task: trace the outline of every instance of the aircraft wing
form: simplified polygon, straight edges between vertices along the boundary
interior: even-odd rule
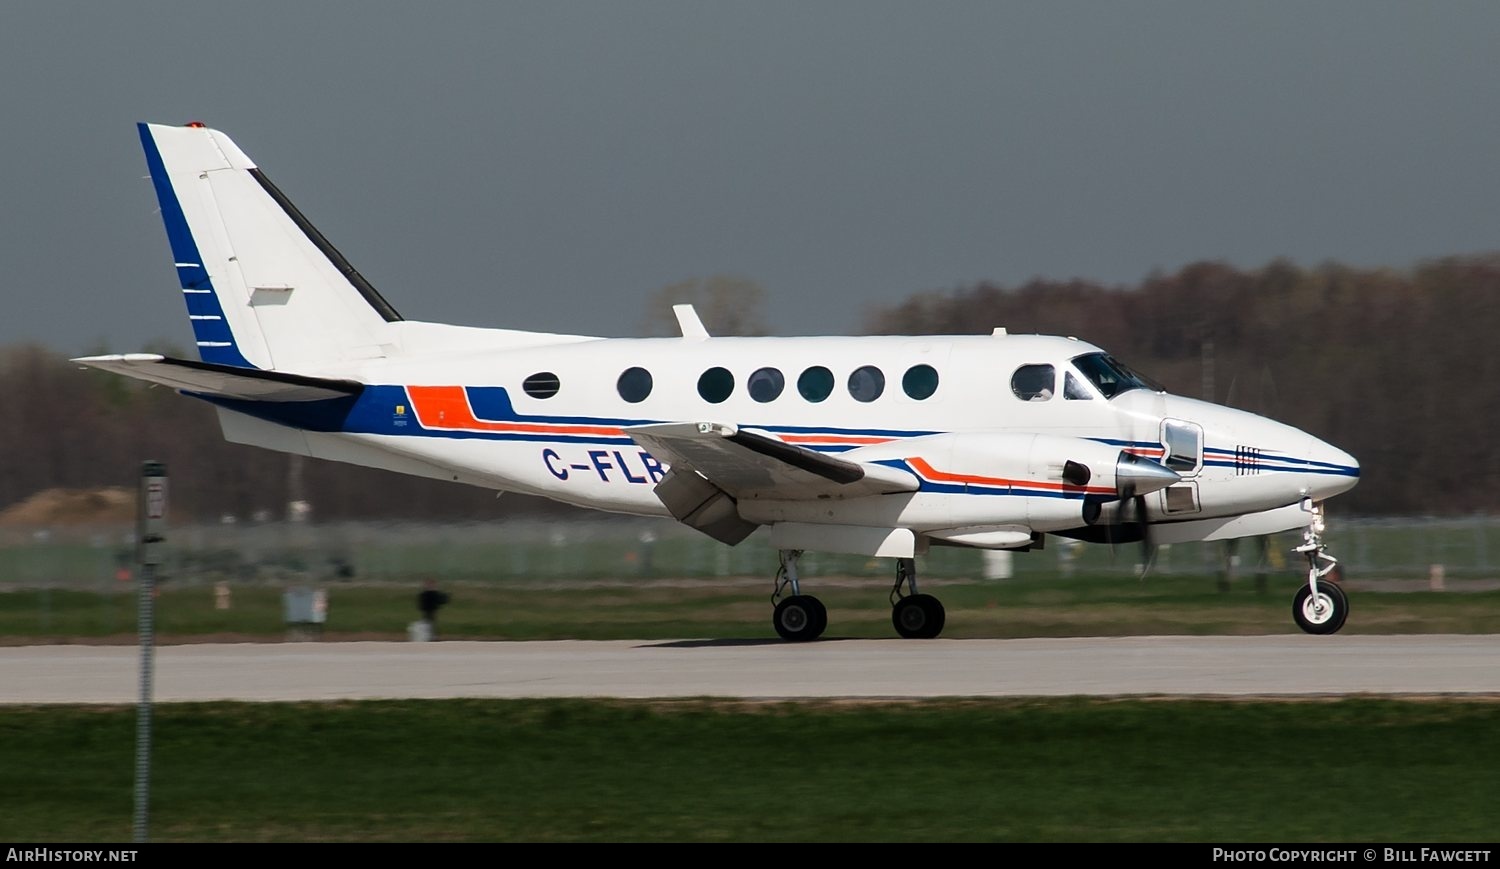
[[[780,441],[773,437],[726,424],[705,422],[655,424],[625,428],[625,432],[655,457],[671,466],[673,471],[692,470],[735,499],[789,499],[849,498],[880,494],[917,491],[919,480],[908,472],[880,465],[855,462]]]
[[[120,354],[115,355],[75,358],[74,362],[174,388],[184,392],[220,396],[253,401],[298,402],[342,398],[359,394],[365,388],[358,382],[309,376],[172,358],[156,354]]]

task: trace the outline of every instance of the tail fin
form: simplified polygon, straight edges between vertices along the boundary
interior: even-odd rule
[[[210,364],[288,370],[382,356],[392,342],[387,324],[403,319],[225,134],[196,124],[185,127],[139,124],[139,130],[202,361]]]

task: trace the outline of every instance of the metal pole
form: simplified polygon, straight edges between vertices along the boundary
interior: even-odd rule
[[[167,494],[166,467],[160,462],[144,462],[138,501],[137,552],[140,569],[138,592],[138,630],[140,649],[140,690],[137,719],[134,820],[134,842],[147,842],[148,824],[152,702],[153,697],[155,569],[161,558],[161,545],[164,540]]]
[[[137,716],[135,783],[134,841],[141,844],[147,841],[151,744],[151,723],[153,690],[152,679],[153,675],[154,611],[153,599],[155,582],[154,565],[142,565],[139,581],[138,624],[140,651],[140,692]]]

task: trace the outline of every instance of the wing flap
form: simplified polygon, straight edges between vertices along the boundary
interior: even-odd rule
[[[192,393],[213,395],[252,401],[285,402],[317,401],[359,395],[365,387],[356,381],[325,378],[171,358],[156,354],[118,354],[72,359],[78,363]]]

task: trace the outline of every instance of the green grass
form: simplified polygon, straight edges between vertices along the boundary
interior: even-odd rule
[[[1500,798],[1500,704],[1482,701],[1353,699],[1303,702],[1067,699],[1053,700],[755,704],[700,701],[404,701],[310,704],[186,704],[157,707],[151,830],[153,840],[902,841],[1019,840],[1092,841],[1484,841],[1493,837]],[[126,708],[14,707],[0,710],[0,839],[19,841],[123,841],[130,833],[134,710]]]
[[[1209,577],[1170,576],[1140,580],[1123,578],[1019,579],[1000,582],[931,582],[922,587],[942,599],[948,611],[946,637],[1026,637],[1292,633],[1291,601],[1300,579],[1273,576],[1262,593],[1247,579],[1223,593]],[[438,617],[443,637],[451,639],[653,639],[688,637],[770,637],[770,580],[678,583],[648,580],[612,583],[447,585],[454,600]],[[127,585],[118,591],[99,593],[37,588],[0,593],[0,642],[14,643],[110,639],[129,642],[135,629],[136,597]],[[167,585],[158,599],[157,622],[163,641],[281,639],[286,635],[280,588],[256,585],[234,586],[231,610],[216,610],[212,587]],[[1491,633],[1500,631],[1500,591],[1377,593],[1352,590],[1348,633]],[[415,616],[416,587],[327,584],[329,611],[325,639],[401,639]],[[820,597],[830,609],[829,637],[889,637],[892,632],[885,579],[811,579],[803,589]]]

